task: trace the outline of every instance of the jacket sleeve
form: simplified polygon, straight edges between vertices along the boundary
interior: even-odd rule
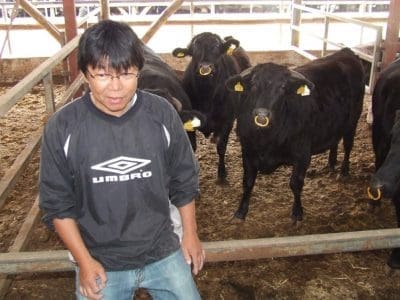
[[[191,202],[195,198],[199,195],[199,167],[198,162],[193,152],[190,142],[179,117],[174,109],[171,124],[171,141],[169,149],[169,173],[171,177],[170,186],[170,200],[175,206],[180,207]]]
[[[54,117],[46,124],[42,140],[40,159],[39,192],[40,201],[39,205],[44,214],[43,221],[50,229],[54,229],[53,222],[53,218],[76,218],[75,205],[74,182],[72,173],[69,169],[64,148],[69,138],[65,132],[57,122]]]

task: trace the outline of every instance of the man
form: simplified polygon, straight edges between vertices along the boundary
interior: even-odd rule
[[[198,174],[198,165],[181,122],[176,112],[166,100],[152,94],[137,90],[137,78],[144,63],[143,51],[140,40],[127,24],[106,20],[91,27],[84,32],[80,40],[78,50],[78,64],[90,88],[90,92],[61,109],[47,123],[42,141],[40,173],[40,206],[44,213],[43,220],[50,228],[54,228],[70,252],[77,265],[77,298],[82,299],[132,299],[136,288],[146,288],[154,299],[200,299],[199,295],[190,271],[196,274],[203,268],[204,253],[197,234],[194,198],[199,195]],[[170,202],[178,208],[181,218],[183,233],[181,244],[178,236],[174,233],[170,213]]]

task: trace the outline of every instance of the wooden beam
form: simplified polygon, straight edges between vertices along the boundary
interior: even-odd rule
[[[5,201],[9,194],[12,190],[16,183],[19,177],[22,173],[30,159],[33,153],[38,147],[40,143],[42,135],[43,129],[42,127],[32,133],[30,139],[27,143],[25,147],[20,153],[14,161],[13,165],[9,168],[7,170],[3,177],[0,181],[0,209],[4,206]],[[71,100],[76,93],[81,87],[85,82],[82,74],[79,74],[75,81],[69,86],[62,96],[60,101],[56,104],[56,110],[57,110]]]
[[[20,229],[16,238],[13,243],[8,250],[10,253],[14,253],[24,250],[31,236],[31,232],[34,225],[37,222],[39,214],[39,209],[38,205],[39,201],[39,197],[36,197],[35,201],[24,222]],[[0,296],[4,296],[6,292],[11,284],[11,280],[5,275],[0,275]]]
[[[214,262],[248,260],[269,258],[314,255],[348,252],[365,251],[400,247],[400,228],[393,229],[385,229],[339,233],[317,234],[300,236],[269,238],[242,240],[233,240],[209,242],[203,242],[203,247],[206,253],[206,262]],[[57,250],[55,251],[23,252],[17,253],[0,253],[0,273],[5,274],[14,274],[36,272],[52,272],[71,271],[75,268],[70,261],[66,250]]]
[[[168,19],[168,18],[178,10],[184,1],[185,0],[174,0],[162,13],[158,19],[151,24],[149,29],[142,38],[143,43],[148,43],[148,42],[154,35],[158,30]]]
[[[387,23],[386,36],[384,44],[384,48],[382,62],[382,68],[384,68],[390,64],[396,57],[396,53],[400,50],[399,36],[400,16],[400,0],[391,0],[389,7],[389,14]]]
[[[33,153],[39,146],[42,134],[43,128],[39,128],[36,132],[31,133],[29,141],[26,144],[24,149],[22,150],[14,161],[11,167],[7,169],[3,177],[0,181],[0,209],[2,208],[8,196],[14,187],[18,179],[24,170],[30,159]]]
[[[28,92],[54,68],[58,64],[74,50],[77,46],[79,41],[79,37],[77,36],[63,47],[62,49],[53,56],[48,59],[41,64],[22,80],[8,91],[6,94],[0,96],[0,117],[6,114],[13,105],[24,96]]]
[[[58,29],[58,28],[47,20],[36,7],[26,0],[19,0],[20,4],[21,7],[33,18],[47,30],[50,34],[52,36],[62,45],[64,44],[64,39],[63,35]]]

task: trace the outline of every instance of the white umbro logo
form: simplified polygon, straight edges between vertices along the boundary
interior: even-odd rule
[[[92,165],[91,169],[119,174],[123,175],[128,173],[134,170],[136,170],[144,166],[149,164],[152,160],[141,159],[128,157],[124,156],[120,156],[120,157],[115,158],[101,163],[93,166]]]

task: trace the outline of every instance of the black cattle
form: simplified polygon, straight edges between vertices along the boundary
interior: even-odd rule
[[[227,87],[241,94],[237,125],[237,133],[240,139],[244,172],[243,181],[243,194],[240,205],[235,214],[237,218],[245,219],[248,211],[250,197],[258,172],[269,174],[282,165],[289,165],[293,167],[290,179],[290,187],[294,195],[292,218],[294,222],[302,220],[303,212],[301,201],[301,194],[305,177],[312,155],[329,150],[329,167],[333,170],[337,160],[337,145],[343,137],[344,157],[341,169],[343,176],[349,173],[349,157],[353,144],[357,123],[362,110],[364,90],[364,72],[358,57],[349,49],[343,49],[329,56],[317,59],[294,70],[290,70],[286,67],[272,63],[259,64],[227,80]]]
[[[138,81],[138,88],[158,95],[165,98],[167,100],[173,105],[178,112],[190,139],[193,150],[196,150],[195,131],[196,128],[200,128],[205,122],[205,116],[199,112],[192,109],[191,103],[189,98],[182,86],[181,82],[176,73],[164,60],[151,49],[147,46],[143,44],[145,62],[140,74]],[[196,118],[200,121],[192,121]]]
[[[375,155],[375,165],[376,171],[371,180],[368,192],[369,196],[374,201],[371,203],[380,203],[381,197],[386,197],[391,198],[395,208],[398,227],[400,227],[400,58],[390,65],[382,72],[377,81],[373,92],[372,101],[373,120],[372,127],[372,135],[373,147]],[[400,248],[394,248],[388,261],[388,265],[393,268],[400,269]]]
[[[221,39],[218,35],[208,32],[204,32],[193,37],[187,48],[176,48],[173,52],[174,56],[180,58],[190,55],[192,58],[185,71],[182,82],[184,88],[190,99],[193,108],[203,113],[206,118],[206,124],[199,129],[207,138],[213,133],[212,141],[216,143],[219,158],[218,169],[218,182],[223,182],[226,180],[225,155],[228,138],[234,123],[235,115],[235,99],[238,99],[237,95],[226,90],[225,85],[225,81],[231,76],[240,72],[240,68],[238,63],[232,53],[233,47],[239,47],[239,41],[233,38]]]

